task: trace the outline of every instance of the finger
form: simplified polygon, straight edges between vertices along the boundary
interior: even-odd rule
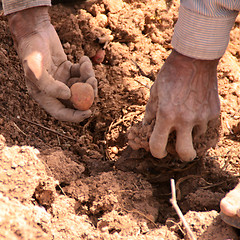
[[[89,77],[91,78],[87,79],[86,83],[88,83],[93,87],[94,91],[94,97],[97,97],[98,93],[98,88],[97,87],[98,83],[96,78],[94,77]]]
[[[75,78],[79,78],[80,76],[80,64],[73,64],[70,69],[70,77]]]
[[[210,114],[211,112],[209,120],[213,120],[218,118],[220,114],[220,101],[218,91],[217,81],[216,80],[215,87],[211,92],[209,98],[209,102],[208,100],[210,107]],[[214,90],[215,88],[215,92]]]
[[[98,83],[96,78],[94,77],[89,78],[86,82],[86,83],[90,84],[93,88],[94,92],[94,97],[97,97],[98,93],[98,89],[97,87]],[[67,85],[69,88],[75,83],[79,82],[79,78],[70,78],[68,81]]]
[[[202,122],[202,123],[196,126],[195,127],[193,132],[195,133],[193,135],[194,139],[195,139],[206,133],[208,127],[207,122]]]
[[[158,97],[156,84],[153,84],[150,91],[150,97],[146,106],[145,114],[144,117],[143,121],[143,125],[149,124],[153,121],[152,120],[156,118],[156,114],[158,107]]]
[[[154,128],[149,140],[149,145],[151,154],[155,157],[160,159],[165,157],[167,154],[166,148],[170,131],[170,125],[167,119],[162,119],[164,118],[158,119],[157,117],[156,122]]]
[[[80,58],[79,63],[80,65],[85,62],[90,62],[91,64],[91,61],[89,57],[84,55],[85,56],[83,56]]]
[[[70,73],[70,77],[80,77],[81,75],[81,81],[85,81],[90,77],[95,77],[95,75],[92,64],[91,60],[86,56],[82,56],[78,64],[74,64],[71,66]],[[83,63],[83,67],[82,65]]]
[[[54,112],[51,112],[46,109],[47,112],[55,118],[60,121],[65,121],[78,123],[83,121],[91,116],[92,112],[91,110],[81,111],[68,108],[65,108],[65,106],[62,107],[58,109],[55,109]],[[57,101],[59,100],[54,99]]]
[[[89,58],[89,61],[87,60],[81,63],[80,66],[80,81],[84,82],[88,79],[92,77],[95,77],[95,75],[92,64]]]
[[[71,97],[71,93],[69,88],[63,83],[54,79],[42,66],[40,61],[38,61],[35,57],[33,58],[29,58],[24,60],[23,62],[23,66],[26,78],[32,82],[39,90],[45,93],[45,94],[55,98],[68,99]]]
[[[229,199],[225,197],[225,198],[222,199],[220,203],[220,207],[222,212],[228,216],[233,217],[237,214],[237,213],[236,209],[237,211],[235,204],[230,201],[229,200]]]
[[[83,111],[76,110],[68,108],[65,107],[60,101],[56,99],[45,95],[46,94],[39,93],[38,94],[33,96],[33,97],[40,105],[43,108],[52,116],[56,119],[60,121],[76,122],[81,122],[87,118],[89,118],[90,117],[92,113],[91,110]]]
[[[58,66],[57,70],[53,76],[53,78],[66,84],[67,84],[67,82],[70,77],[70,71],[72,64],[70,61],[65,61],[59,66]]]
[[[179,156],[182,161],[192,161],[196,156],[196,152],[193,147],[192,138],[192,127],[187,127],[181,126],[181,128],[176,129],[177,134],[176,139],[176,150]]]

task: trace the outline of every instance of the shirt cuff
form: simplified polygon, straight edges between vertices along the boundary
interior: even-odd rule
[[[2,1],[4,14],[7,15],[16,12],[26,9],[34,7],[43,6],[51,6],[51,0],[4,0]]]
[[[230,32],[233,26],[238,13],[237,11],[232,11],[230,15],[222,17],[212,17],[193,12],[187,9],[180,5],[179,12],[179,17],[177,22],[175,26],[174,33],[172,40],[172,45],[176,51],[186,56],[198,59],[209,60],[217,59],[221,57],[224,53],[228,45]]]

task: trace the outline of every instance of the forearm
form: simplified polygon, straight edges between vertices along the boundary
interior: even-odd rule
[[[26,9],[34,7],[43,6],[51,6],[51,0],[4,0],[2,1],[4,13],[6,15],[16,12]]]
[[[234,23],[240,7],[239,1],[231,1],[233,0],[225,1],[215,1],[211,0],[207,1],[202,0],[200,1],[183,0],[179,10],[179,18],[174,30],[174,33],[172,41],[172,45],[176,50],[184,55],[194,58],[208,60],[218,59],[223,55],[227,47],[229,40],[230,31]]]

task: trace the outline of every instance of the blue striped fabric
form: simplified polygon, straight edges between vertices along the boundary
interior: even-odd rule
[[[9,14],[19,11],[29,8],[39,6],[51,6],[51,0],[2,0],[4,14],[6,15]]]
[[[239,11],[240,7],[240,0],[182,0],[179,11],[179,17],[176,25],[175,26],[172,42],[173,47],[179,52],[187,56],[199,59],[206,59],[210,60],[220,58],[224,53],[227,47],[229,40],[229,35]]]

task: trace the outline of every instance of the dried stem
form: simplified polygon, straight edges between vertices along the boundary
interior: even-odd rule
[[[185,228],[188,234],[190,239],[192,240],[196,240],[196,238],[193,233],[189,226],[180,209],[177,203],[176,198],[176,194],[175,183],[174,179],[171,179],[171,183],[172,199],[171,197],[170,202],[177,213],[181,221],[182,221]]]
[[[52,133],[56,134],[60,136],[68,139],[74,141],[75,141],[77,140],[73,138],[65,135],[49,128],[37,123],[24,118],[19,116],[17,116],[17,118],[23,121],[27,122],[31,124],[39,127]]]

